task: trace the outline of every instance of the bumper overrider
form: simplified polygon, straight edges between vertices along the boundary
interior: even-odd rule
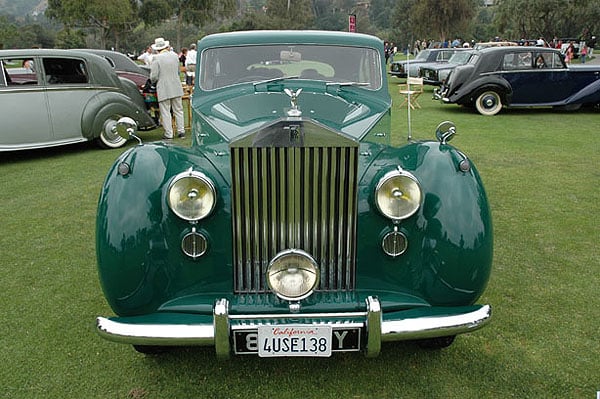
[[[214,303],[212,315],[201,315],[162,313],[133,317],[97,318],[97,332],[104,338],[111,341],[136,345],[179,346],[214,346],[218,357],[227,357],[231,354],[260,354],[263,349],[273,350],[264,343],[265,348],[259,348],[257,331],[266,327],[285,337],[276,342],[276,352],[284,352],[288,355],[311,356],[328,356],[333,352],[363,351],[369,357],[379,355],[382,342],[422,339],[450,336],[478,330],[491,320],[491,307],[487,305],[476,305],[456,307],[430,307],[399,311],[383,312],[381,304],[377,297],[369,296],[366,300],[365,311],[330,313],[245,314],[231,314],[228,299],[219,299]],[[325,329],[330,336],[327,352],[311,352],[295,334],[309,329]]]

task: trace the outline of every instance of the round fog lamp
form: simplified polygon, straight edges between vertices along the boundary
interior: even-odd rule
[[[385,216],[393,220],[400,220],[405,219],[411,216],[419,209],[422,198],[422,193],[420,185],[415,177],[406,171],[395,170],[385,174],[378,183],[375,193],[375,198],[378,209]]]
[[[382,249],[388,256],[392,257],[396,257],[403,254],[406,250],[408,246],[408,242],[406,236],[402,232],[394,231],[386,234],[382,241]]]
[[[307,253],[301,250],[292,249],[282,252],[276,255],[269,264],[267,272],[267,282],[269,286],[277,296],[285,300],[300,300],[310,296],[318,283],[319,279],[319,275],[318,266],[315,260]]]
[[[195,171],[187,171],[175,176],[169,188],[168,195],[168,202],[169,206],[176,215],[185,220],[190,221],[196,221],[204,218],[209,215],[215,206],[216,198],[216,191],[211,180],[202,173]]]

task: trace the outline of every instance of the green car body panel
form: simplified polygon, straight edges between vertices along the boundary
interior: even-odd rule
[[[219,355],[244,352],[232,331],[256,329],[258,325],[305,326],[323,324],[340,328],[340,321],[356,327],[359,342],[347,350],[364,350],[369,356],[379,353],[379,342],[408,339],[449,337],[484,326],[491,317],[490,306],[475,304],[485,289],[491,270],[493,245],[491,216],[485,191],[476,168],[461,151],[443,141],[411,141],[399,147],[390,146],[391,102],[387,87],[382,41],[369,35],[313,31],[301,32],[263,31],[210,35],[198,42],[198,64],[201,70],[215,49],[234,47],[240,49],[284,45],[304,56],[310,54],[311,46],[333,46],[376,54],[374,80],[371,85],[293,77],[211,86],[200,72],[193,95],[192,148],[160,143],[141,144],[122,154],[109,171],[100,196],[97,217],[97,260],[102,289],[117,317],[97,318],[98,332],[109,340],[137,345],[214,345]],[[320,262],[322,284],[299,300],[282,299],[264,280],[274,253],[299,247],[319,262],[329,251],[342,253],[339,267]],[[209,216],[191,223],[175,215],[167,199],[174,177],[191,170],[199,172],[213,184],[217,199]],[[393,221],[378,209],[376,195],[381,178],[401,170],[418,181],[422,195],[417,211],[404,219]],[[301,201],[313,204],[301,212],[279,200],[277,179],[289,182],[275,170],[292,158],[292,154],[303,154],[286,175],[305,169],[302,180],[291,180]],[[252,224],[257,215],[273,215],[274,221],[302,219],[304,238],[274,238],[281,225],[262,233]],[[312,184],[322,172],[311,163],[321,155],[328,169],[340,170],[330,182],[336,185],[350,175],[350,195],[327,192],[329,184]],[[182,240],[191,233],[200,234],[207,246],[200,256],[190,257],[182,249]],[[388,255],[381,244],[391,232],[404,238],[406,245],[399,255]],[[296,129],[302,134],[301,142],[278,143],[256,144]],[[259,259],[263,264],[246,276],[243,262],[236,260],[257,248],[258,255],[247,268]],[[341,202],[352,216],[346,222],[330,202]],[[263,179],[276,181],[262,192],[252,184]],[[333,237],[332,249],[318,249],[327,234]],[[172,333],[189,329],[198,333]],[[412,321],[425,327],[406,326]],[[281,62],[283,69],[295,61]],[[170,332],[152,333],[163,327]],[[236,191],[237,184],[250,187]],[[237,231],[238,225],[251,227]],[[289,146],[301,148],[296,153]]]

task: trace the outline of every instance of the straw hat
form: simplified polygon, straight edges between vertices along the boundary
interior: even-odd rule
[[[151,46],[153,50],[158,51],[160,51],[170,46],[170,45],[169,41],[164,39],[165,38],[159,37],[161,38],[156,38],[154,44]]]

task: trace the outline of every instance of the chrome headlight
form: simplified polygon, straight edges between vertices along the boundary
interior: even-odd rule
[[[395,221],[405,219],[413,215],[420,207],[422,200],[422,191],[420,185],[415,177],[406,171],[395,170],[385,174],[380,180],[376,187],[375,196],[376,204],[380,212],[385,216]]]
[[[216,192],[213,182],[206,176],[200,172],[190,170],[176,175],[171,183],[168,192],[168,204],[172,211],[179,217],[188,221],[197,221],[206,217],[212,212],[216,202]]]
[[[307,253],[301,250],[295,249],[290,249],[277,254],[269,264],[267,272],[267,282],[269,286],[277,296],[285,300],[300,300],[310,296],[318,283],[319,279],[319,271],[316,261]]]

